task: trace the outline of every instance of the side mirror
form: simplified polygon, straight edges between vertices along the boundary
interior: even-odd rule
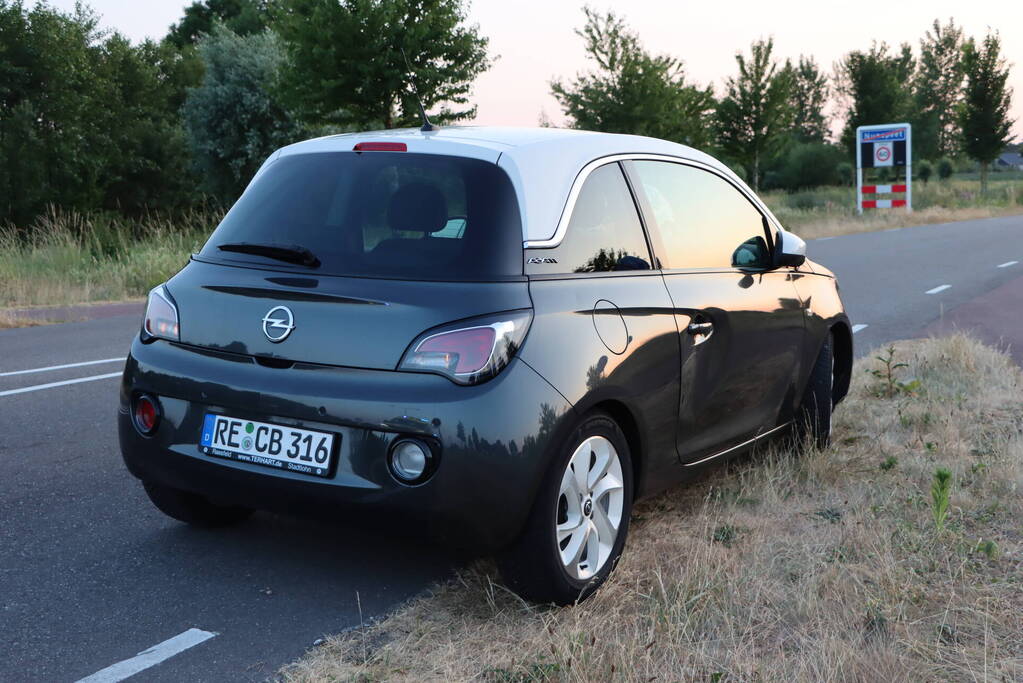
[[[793,233],[785,231],[779,231],[778,236],[778,243],[775,252],[775,267],[798,267],[804,263],[806,259],[806,242]]]

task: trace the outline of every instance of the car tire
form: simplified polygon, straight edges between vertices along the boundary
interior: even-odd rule
[[[581,601],[593,593],[609,576],[621,555],[628,532],[633,500],[633,476],[630,451],[623,432],[610,416],[602,412],[593,412],[584,417],[561,447],[539,490],[524,530],[518,539],[497,558],[504,582],[521,597],[534,602],[567,605]]]
[[[800,447],[809,444],[819,449],[826,449],[830,443],[832,424],[834,370],[833,337],[830,332],[819,352],[809,378],[800,408],[797,415],[797,432]]]
[[[162,512],[170,517],[193,526],[206,527],[215,527],[231,525],[244,521],[254,512],[250,508],[235,506],[224,506],[213,503],[201,495],[152,482],[143,482],[144,489],[152,503]]]

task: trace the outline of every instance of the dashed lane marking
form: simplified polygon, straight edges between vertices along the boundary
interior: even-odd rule
[[[99,380],[122,376],[121,372],[85,377],[62,381],[38,385],[3,391],[0,391],[0,397],[13,395],[74,384]]]
[[[935,294],[943,291],[949,289],[952,285],[945,284],[936,287],[925,292],[927,294]]]
[[[122,356],[118,358],[113,358],[89,361],[49,366],[23,370],[0,372],[0,377],[19,375],[43,372],[102,364],[117,362],[122,362],[125,360]]]
[[[865,329],[870,325],[867,324],[856,324],[852,326],[852,333],[855,334]]]
[[[139,653],[133,657],[114,664],[80,680],[76,683],[116,683],[158,664],[184,651],[216,636],[218,634],[194,628],[188,630]]]

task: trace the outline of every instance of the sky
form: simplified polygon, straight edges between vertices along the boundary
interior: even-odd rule
[[[735,54],[757,39],[773,37],[778,58],[812,55],[829,74],[834,63],[852,49],[868,49],[874,39],[895,46],[907,41],[918,51],[919,41],[937,17],[944,23],[951,17],[970,35],[981,37],[990,29],[1001,32],[1003,54],[1013,67],[1009,82],[1015,93],[1012,112],[1016,142],[1023,138],[1023,0],[885,0],[881,2],[835,2],[831,0],[732,0],[728,2],[686,2],[682,0],[634,0],[612,3],[588,0],[597,11],[611,9],[627,20],[650,52],[669,54],[683,61],[690,80],[702,85],[712,84],[720,95],[726,77],[736,72]],[[498,57],[491,69],[477,80],[472,101],[478,105],[477,124],[533,126],[537,124],[542,111],[555,125],[565,121],[560,107],[550,93],[550,81],[555,78],[568,80],[589,68],[581,40],[574,32],[583,24],[582,0],[473,0],[467,16],[490,41],[490,53]],[[187,2],[179,0],[86,0],[102,17],[101,26],[115,28],[134,41],[162,37],[170,25],[179,19]],[[50,0],[49,5],[71,10],[76,0]]]

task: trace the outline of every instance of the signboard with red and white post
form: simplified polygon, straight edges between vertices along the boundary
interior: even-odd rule
[[[856,138],[857,178],[857,211],[862,214],[864,208],[883,208],[906,207],[907,211],[912,211],[912,181],[911,126],[907,123],[858,126]],[[864,185],[864,168],[904,168],[904,180],[900,183],[881,185],[874,184]],[[903,194],[905,198],[877,198],[877,195],[891,195]],[[871,199],[865,199],[863,195],[870,195]]]

